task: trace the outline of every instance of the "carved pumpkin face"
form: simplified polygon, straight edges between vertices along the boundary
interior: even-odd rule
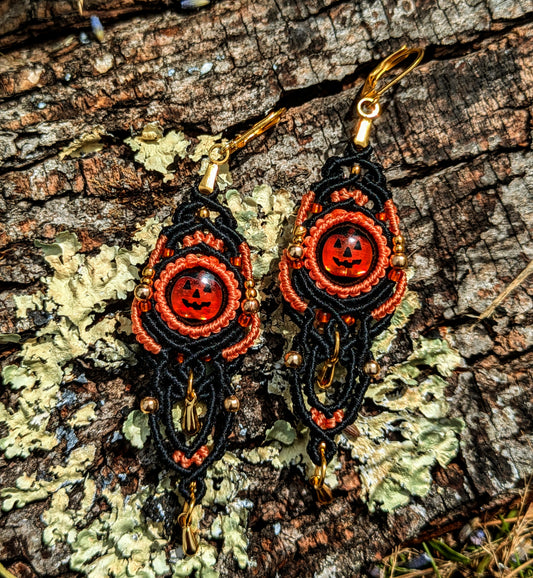
[[[352,283],[365,277],[369,274],[373,266],[374,258],[377,253],[373,242],[363,230],[351,224],[336,226],[325,233],[319,247],[319,261],[324,271],[333,281],[344,284]]]
[[[171,290],[170,299],[173,310],[181,320],[192,325],[198,325],[213,320],[221,313],[226,300],[226,291],[224,285],[217,275],[206,269],[198,268],[194,269],[186,269],[179,274]]]

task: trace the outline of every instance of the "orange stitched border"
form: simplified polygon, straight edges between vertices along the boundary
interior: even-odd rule
[[[185,236],[182,242],[183,247],[190,247],[202,243],[204,243],[212,247],[219,252],[223,252],[224,248],[224,244],[222,240],[215,238],[211,232],[205,233],[201,231],[197,231],[192,235]]]
[[[381,305],[372,311],[371,315],[374,319],[378,320],[391,313],[394,311],[401,301],[406,290],[407,284],[407,277],[405,271],[398,271],[401,275],[397,283],[395,291],[392,296]]]
[[[187,458],[184,453],[179,450],[175,450],[173,453],[173,460],[184,468],[189,468],[193,464],[200,466],[203,462],[205,458],[209,455],[209,447],[204,445],[195,452],[191,458]]]
[[[259,335],[260,319],[258,315],[254,313],[248,334],[240,341],[233,345],[228,347],[222,351],[223,358],[230,361],[245,353],[253,344]]]
[[[160,353],[161,346],[147,333],[142,324],[141,318],[141,314],[139,310],[139,303],[137,299],[134,299],[131,310],[132,330],[135,335],[137,340],[146,350],[156,354]]]
[[[307,309],[308,305],[297,294],[292,285],[290,271],[286,250],[284,250],[279,266],[280,271],[279,274],[280,288],[285,299],[296,311],[302,313]]]
[[[240,304],[241,293],[238,287],[238,283],[232,272],[227,270],[225,266],[216,257],[196,254],[188,254],[185,258],[180,258],[168,264],[161,273],[159,278],[154,285],[155,289],[154,296],[157,310],[169,328],[176,330],[180,333],[195,339],[216,333],[228,325],[235,316]],[[227,306],[221,315],[211,322],[198,326],[190,326],[178,320],[168,304],[166,298],[166,289],[171,280],[183,270],[197,267],[201,267],[209,270],[219,277],[225,285],[228,292]]]
[[[239,247],[239,251],[241,255],[242,262],[241,267],[242,272],[246,280],[253,280],[252,266],[251,261],[251,255],[249,247],[247,243],[243,242]]]
[[[391,232],[394,236],[400,235],[400,230],[399,225],[400,221],[397,212],[396,208],[393,201],[389,199],[384,204],[385,211],[390,224],[389,228]]]
[[[380,228],[367,216],[359,212],[350,212],[340,209],[336,209],[317,221],[304,241],[306,248],[304,264],[309,271],[310,276],[319,288],[324,289],[329,293],[344,298],[357,296],[362,293],[370,291],[372,287],[378,283],[381,278],[385,276],[389,261],[390,250]],[[359,226],[371,235],[377,245],[378,257],[376,264],[370,275],[360,282],[350,286],[344,286],[336,284],[327,279],[319,267],[316,253],[318,244],[322,236],[331,228],[341,223],[352,223]]]
[[[301,225],[306,220],[312,204],[313,204],[315,196],[314,192],[310,191],[302,196],[300,207],[298,211],[297,216],[295,220],[295,226]]]
[[[361,206],[365,205],[368,201],[368,197],[359,190],[348,191],[345,187],[339,191],[334,191],[330,197],[332,201],[336,203],[338,202],[347,200],[351,198],[355,201],[355,203]]]
[[[165,246],[167,241],[167,236],[161,235],[158,239],[155,247],[150,256],[147,267],[153,268],[160,259]]]
[[[316,408],[312,407],[310,411],[313,420],[321,429],[331,429],[335,427],[339,423],[341,423],[344,418],[344,411],[341,409],[337,410],[333,413],[333,417],[328,419],[325,415]]]

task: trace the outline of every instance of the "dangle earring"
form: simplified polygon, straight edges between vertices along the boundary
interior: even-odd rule
[[[321,504],[332,500],[331,490],[324,482],[328,463],[337,452],[336,435],[354,422],[371,379],[378,376],[380,369],[371,352],[372,340],[386,328],[407,287],[405,242],[400,230],[398,215],[380,165],[372,160],[372,149],[368,143],[373,121],[381,115],[380,98],[385,92],[418,65],[424,54],[422,49],[404,47],[385,59],[366,79],[357,104],[358,119],[353,138],[342,157],[329,158],[322,169],[322,178],[302,199],[297,215],[291,244],[284,251],[280,264],[280,286],[291,316],[300,328],[300,333],[293,339],[292,348],[285,356],[285,364],[291,371],[291,394],[294,414],[310,429],[308,453],[316,468],[310,481]],[[383,87],[378,88],[379,81],[387,73],[411,55],[415,61]]]
[[[220,165],[226,163],[231,155],[250,141],[276,124],[286,109],[282,109],[269,115],[249,130],[231,141],[217,144],[209,151],[209,165],[200,183],[189,192],[188,199],[176,209],[171,225],[163,229],[142,273],[141,283],[135,289],[131,313],[133,333],[147,351],[152,371],[151,394],[140,401],[140,410],[149,415],[151,433],[163,466],[175,471],[180,475],[179,491],[185,499],[185,507],[177,519],[182,531],[183,550],[188,555],[195,554],[199,546],[191,521],[194,508],[206,492],[204,477],[208,466],[222,457],[240,404],[230,380],[238,369],[240,358],[258,338],[260,322],[248,244],[236,230],[236,222],[229,210],[220,203],[213,194]],[[175,421],[180,409],[182,418]]]

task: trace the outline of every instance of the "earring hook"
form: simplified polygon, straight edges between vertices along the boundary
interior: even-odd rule
[[[383,94],[415,68],[421,61],[424,55],[424,49],[416,47],[408,49],[406,45],[384,59],[368,76],[361,92],[361,97],[357,104],[357,111],[359,119],[354,131],[353,141],[356,146],[363,148],[368,146],[371,127],[373,122],[381,113],[381,109],[379,100]],[[406,59],[413,55],[417,55],[412,63],[399,73],[383,86],[378,89],[378,84],[384,75],[399,65]]]

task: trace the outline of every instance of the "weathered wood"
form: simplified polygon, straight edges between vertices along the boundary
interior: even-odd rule
[[[533,192],[531,139],[533,95],[533,7],[528,0],[468,2],[351,2],[337,1],[219,2],[202,11],[178,12],[171,3],[126,1],[85,3],[88,11],[99,13],[107,32],[103,43],[80,43],[78,33],[88,22],[77,14],[75,2],[0,2],[2,60],[0,64],[0,150],[2,186],[0,329],[29,336],[47,320],[38,311],[23,320],[15,317],[13,296],[37,291],[49,268],[33,241],[52,241],[60,231],[75,231],[85,252],[95,252],[102,244],[128,246],[136,226],[151,216],[168,217],[198,168],[190,159],[178,160],[170,183],[141,166],[123,140],[150,122],[158,122],[165,132],[182,128],[188,136],[238,130],[274,106],[289,105],[290,111],[279,127],[242,153],[232,167],[232,178],[244,195],[261,183],[289,191],[296,201],[317,178],[326,156],[341,152],[350,130],[353,103],[365,75],[378,61],[403,43],[428,47],[425,63],[389,94],[372,138],[397,202],[416,270],[410,284],[423,302],[386,358],[388,365],[406,359],[417,336],[446,335],[462,355],[463,363],[449,380],[450,416],[464,419],[460,453],[449,467],[434,469],[430,494],[390,513],[370,512],[359,497],[360,480],[343,454],[338,497],[332,505],[318,509],[298,469],[275,470],[264,463],[244,466],[251,487],[242,494],[254,503],[248,524],[249,554],[258,566],[240,571],[230,554],[220,554],[217,568],[223,576],[357,576],[368,563],[400,543],[505,502],[533,470],[531,455],[532,287],[530,277],[503,302],[492,317],[478,323],[477,318],[533,258]],[[110,473],[128,475],[121,492],[132,494],[140,481],[157,480],[147,452],[107,441],[136,402],[134,393],[123,388],[138,381],[137,369],[123,369],[115,379],[81,358],[88,384],[70,384],[78,394],[77,406],[103,399],[98,420],[77,431],[80,445],[94,443],[98,448],[93,467],[100,482]],[[40,541],[46,500],[2,515],[0,526],[0,558],[19,576],[68,576],[69,549],[64,543],[48,549]],[[265,345],[246,362],[243,373],[243,413],[232,449],[262,445],[266,431],[276,419],[291,419],[282,397],[267,395],[283,347],[278,334],[265,334]],[[46,473],[69,454],[63,441],[53,452],[36,451],[25,459],[1,459],[2,486],[9,487],[24,473]],[[60,150],[100,126],[104,149],[78,158],[59,158]],[[272,281],[265,285],[265,307],[273,312],[280,298]],[[18,392],[7,389],[0,400],[15,408]],[[58,428],[69,414],[54,413],[48,430]],[[7,345],[2,357],[14,363],[17,346]],[[95,504],[94,517],[105,504]]]

